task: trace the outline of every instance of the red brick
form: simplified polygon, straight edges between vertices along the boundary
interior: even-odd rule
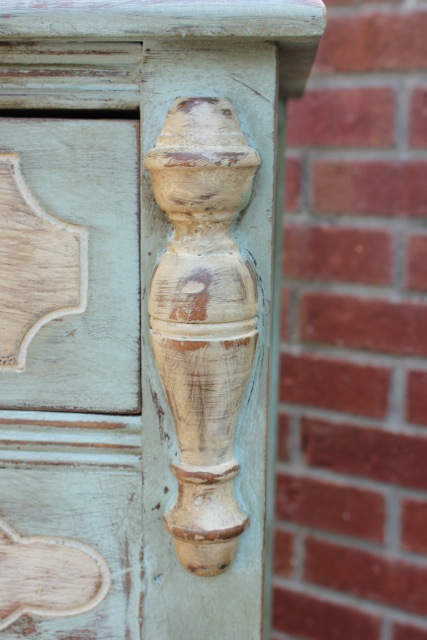
[[[408,373],[407,392],[407,418],[409,422],[422,425],[427,425],[427,371],[412,371]]]
[[[344,228],[317,226],[287,225],[285,232],[284,269],[285,275],[295,278],[367,283],[372,284],[389,284],[392,277],[392,260],[393,256],[392,235],[385,231],[376,231],[364,229]]]
[[[408,238],[407,247],[406,278],[406,283],[409,288],[417,290],[427,291],[427,235],[413,235]]]
[[[292,634],[305,640],[373,640],[379,640],[380,624],[378,617],[361,611],[352,607],[340,605],[302,593],[298,593],[289,589],[276,587],[273,596],[273,627],[277,630]]]
[[[287,213],[299,211],[301,206],[301,164],[298,158],[294,157],[287,157],[285,163],[285,201],[284,206]]]
[[[402,543],[404,548],[410,551],[427,554],[427,538],[426,534],[427,528],[427,502],[408,499],[403,502],[402,517]],[[423,465],[426,466],[426,457],[424,457]]]
[[[393,636],[393,640],[427,640],[427,629],[422,629],[404,624],[397,623],[394,625]]]
[[[289,457],[289,439],[290,431],[289,416],[281,413],[278,420],[277,443],[277,451],[278,459],[282,461],[287,461]]]
[[[314,89],[307,91],[302,100],[289,102],[287,117],[287,143],[291,146],[340,146],[391,147],[394,142],[394,91],[388,88],[341,88],[339,89]]]
[[[361,5],[365,2],[366,4],[370,3],[374,3],[379,4],[377,3],[394,4],[399,4],[400,0],[327,0],[327,8],[338,6],[352,6],[356,7]],[[327,36],[322,36],[325,37]]]
[[[289,340],[289,313],[291,297],[291,289],[282,286],[281,299],[281,318],[280,329],[281,339],[285,341]]]
[[[276,504],[276,514],[279,519],[286,520],[321,530],[325,530],[382,543],[384,536],[384,501],[383,496],[375,492],[346,485],[327,483],[304,477],[279,474],[277,481]]]
[[[411,146],[415,148],[423,148],[427,147],[427,87],[417,88],[412,94],[410,108],[410,132],[409,136]]]
[[[306,462],[309,466],[323,468],[333,471],[360,476],[408,487],[427,489],[427,438],[420,436],[386,432],[380,429],[368,427],[360,427],[344,424],[336,424],[321,420],[305,418],[302,422],[303,448]],[[426,511],[426,526],[423,531],[423,537],[427,528],[427,509]]]
[[[427,216],[427,162],[415,161],[400,163],[396,162],[355,160],[351,161],[332,161],[321,159],[313,163],[313,178],[314,210],[319,213],[342,214],[364,214],[392,216],[396,215],[409,216]]]
[[[422,70],[427,68],[427,40],[425,36],[427,29],[427,11],[404,12],[365,12],[352,15],[330,16],[325,36],[322,40],[319,49],[316,66],[318,71],[328,71],[355,72],[381,70]]]
[[[427,614],[427,568],[385,556],[348,547],[337,545],[314,539],[309,539],[306,544],[305,579],[318,584],[408,611],[423,615]]]
[[[344,361],[306,355],[296,356],[289,354],[283,354],[281,360],[280,387],[280,396],[282,401],[295,404],[316,406],[322,408],[381,418],[385,416],[387,410],[390,373],[388,368],[366,365],[361,365]]]
[[[274,566],[273,570],[276,575],[287,577],[291,575],[293,570],[294,535],[285,531],[277,530],[276,529],[274,541]]]
[[[348,347],[402,355],[427,356],[427,306],[416,303],[397,303],[381,300],[351,297],[332,294],[308,293],[302,297],[300,308],[300,333],[303,341],[324,343],[341,347]]]

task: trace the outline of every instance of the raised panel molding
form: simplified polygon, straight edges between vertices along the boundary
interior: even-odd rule
[[[24,371],[28,347],[36,334],[43,325],[54,319],[83,312],[86,308],[87,292],[87,231],[81,226],[64,222],[46,212],[34,198],[26,185],[20,169],[19,158],[15,153],[0,153],[0,271],[1,275],[0,298],[0,370]]]
[[[104,559],[91,547],[71,539],[39,536],[22,536],[3,520],[0,519],[0,631],[5,629],[25,614],[48,618],[57,618],[78,615],[93,609],[105,598],[109,590],[111,581],[109,569]]]

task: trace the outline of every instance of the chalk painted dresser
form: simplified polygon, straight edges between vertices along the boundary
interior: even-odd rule
[[[282,154],[283,97],[301,94],[325,21],[321,0],[0,0],[0,638],[40,640],[255,640],[268,636],[268,551],[271,537],[265,491],[272,475],[266,433],[273,414],[277,354],[270,346],[278,323],[277,298],[274,303],[274,239],[280,237],[281,189],[275,206],[276,145]],[[282,158],[277,158],[279,184],[282,177]]]

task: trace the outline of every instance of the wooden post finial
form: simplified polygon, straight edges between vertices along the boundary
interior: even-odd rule
[[[237,503],[233,489],[233,478],[238,474],[239,466],[233,455],[234,432],[241,404],[251,371],[256,347],[258,306],[256,277],[252,267],[243,257],[230,232],[231,224],[249,201],[255,172],[260,163],[259,155],[247,144],[230,101],[218,98],[179,98],[172,104],[155,147],[146,154],[145,164],[150,173],[156,202],[165,211],[172,222],[175,232],[156,268],[151,281],[149,304],[151,342],[156,363],[174,419],[181,456],[180,463],[172,467],[178,482],[178,497],[173,507],[165,516],[165,526],[173,537],[178,557],[185,568],[198,575],[209,576],[219,574],[230,565],[236,553],[238,538],[249,522]]]

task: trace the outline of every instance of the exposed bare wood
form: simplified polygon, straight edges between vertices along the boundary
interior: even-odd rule
[[[42,466],[84,465],[85,466],[141,469],[141,445],[140,428],[123,425],[125,430],[116,431],[112,430],[103,432],[98,424],[98,429],[87,429],[87,424],[73,423],[61,426],[54,422],[30,421],[26,423],[14,421],[5,422],[0,420],[0,458],[4,467],[29,466],[33,465]]]
[[[0,118],[0,150],[18,153],[26,184],[42,207],[60,219],[88,230],[88,303],[84,312],[57,319],[45,325],[34,337],[28,350],[25,371],[16,375],[6,368],[0,372],[0,406],[4,409],[49,410],[112,414],[138,413],[140,409],[139,306],[139,249],[138,226],[139,217],[138,190],[138,123],[134,121],[32,118],[26,116],[19,118]],[[38,291],[37,282],[45,283],[49,292],[49,269],[29,275],[28,298]],[[0,289],[4,279],[3,273],[18,273],[17,255],[13,252],[12,259],[5,272],[1,270]],[[21,229],[26,244],[22,251],[30,253],[30,230]],[[64,284],[73,276],[73,271],[61,271]],[[60,254],[48,246],[53,255],[56,263]],[[26,302],[15,298],[13,308]],[[5,250],[0,236],[0,253]],[[17,217],[15,211],[10,222]]]
[[[39,536],[23,537],[4,521],[0,519],[0,630],[5,629],[26,614],[49,618],[78,615],[94,608],[106,597],[110,586],[110,573],[106,562],[94,549],[77,541],[61,538]]]
[[[23,370],[28,348],[35,335],[44,324],[56,318],[83,312],[86,306],[87,290],[87,234],[83,227],[63,222],[44,211],[34,198],[25,183],[19,167],[19,157],[13,154],[0,154],[0,268],[2,283],[0,290],[0,369]]]
[[[247,144],[230,101],[217,98],[179,98],[170,108],[156,146],[145,156],[145,163],[151,175],[154,194],[158,205],[166,211],[175,228],[175,234],[158,264],[152,278],[149,305],[152,347],[159,372],[174,418],[182,460],[172,467],[179,485],[177,502],[165,516],[165,525],[173,537],[179,559],[186,569],[198,575],[211,576],[223,572],[231,563],[237,550],[237,538],[247,526],[248,520],[235,499],[232,481],[240,469],[233,455],[234,429],[251,370],[257,341],[257,314],[258,308],[256,278],[251,265],[245,261],[229,231],[237,214],[249,201],[254,174],[260,162],[259,155]]]
[[[249,41],[259,40],[277,42],[283,52],[280,76],[282,94],[287,96],[300,93],[309,73],[310,66],[326,23],[325,7],[321,0],[229,0],[222,2],[215,0],[98,0],[48,0],[38,3],[28,0],[0,0],[0,40],[54,38],[77,40],[121,39],[130,41],[152,39],[225,39],[236,38]]]
[[[52,609],[50,617],[28,612],[0,633],[2,640],[114,640],[141,640],[139,609],[141,586],[141,473],[132,469],[96,468],[81,465],[77,459],[66,466],[34,466],[30,469],[24,465],[14,468],[0,468],[0,486],[1,494],[0,515],[2,520],[19,532],[22,545],[4,546],[3,535],[0,531],[0,585],[9,575],[8,592],[1,588],[0,606],[20,597],[23,605],[34,604],[29,580],[23,586],[23,579],[30,574],[31,583],[37,588],[41,606]],[[22,570],[11,578],[9,570],[5,571],[12,561],[9,549],[14,552],[16,563],[27,561]],[[109,578],[108,573],[112,576],[110,588],[101,603],[102,593],[106,591]],[[58,616],[62,609],[67,617]]]
[[[140,87],[141,43],[108,43],[50,42],[42,42],[20,43],[0,42],[0,107],[4,109],[114,109],[118,110],[138,108]]]

